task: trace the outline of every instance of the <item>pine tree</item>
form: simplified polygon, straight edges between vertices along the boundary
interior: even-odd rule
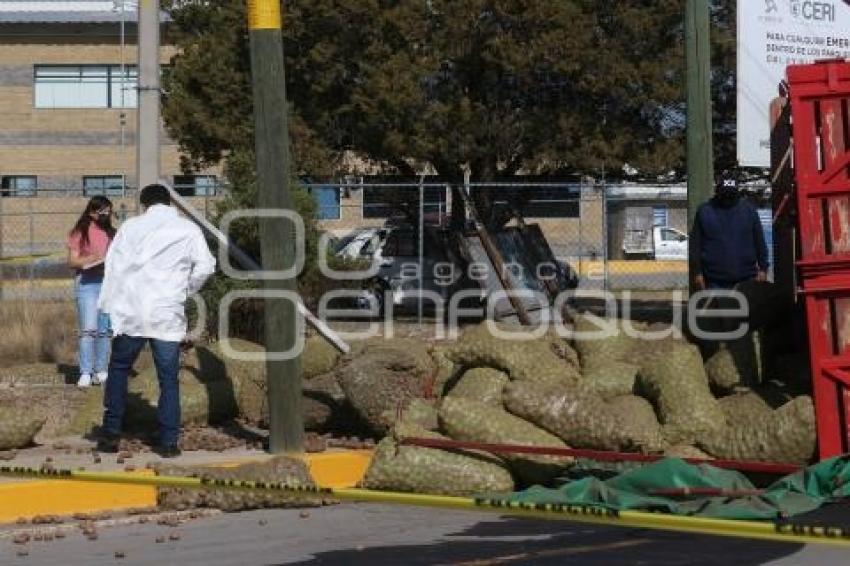
[[[521,172],[621,176],[627,163],[646,177],[684,170],[683,0],[608,2],[591,0],[290,0],[284,4],[284,35],[294,157],[298,174],[318,176],[342,173],[340,157],[346,150],[382,165],[388,173],[412,174],[430,166],[443,176],[458,178],[467,167],[475,180],[488,180]],[[167,128],[189,157],[187,167],[223,162],[232,181],[251,177],[253,150],[249,59],[243,1],[237,0],[172,3],[171,38],[180,49],[167,76],[164,112]],[[733,56],[734,1],[714,2],[716,31],[715,114],[721,161],[727,161],[734,131],[728,131],[734,110],[734,81],[728,67]]]

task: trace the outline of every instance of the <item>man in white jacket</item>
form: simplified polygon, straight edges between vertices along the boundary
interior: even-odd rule
[[[157,410],[160,437],[159,454],[166,457],[180,455],[178,444],[180,431],[179,374],[181,342],[185,339],[187,330],[185,304],[188,297],[199,290],[215,269],[215,262],[201,230],[172,207],[168,190],[160,185],[149,185],[140,192],[140,201],[145,213],[122,223],[105,258],[105,274],[98,307],[110,316],[114,336],[104,397],[105,407],[99,451],[117,451],[126,404],[128,374],[146,342],[150,342],[160,388]]]

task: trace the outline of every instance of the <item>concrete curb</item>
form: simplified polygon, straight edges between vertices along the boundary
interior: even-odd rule
[[[148,486],[121,485],[92,482],[69,482],[58,480],[37,480],[16,482],[0,485],[0,523],[9,523],[21,518],[29,519],[38,515],[72,515],[76,513],[94,513],[156,506],[156,488]],[[322,487],[341,488],[352,487],[358,484],[364,475],[372,454],[371,450],[351,450],[345,451],[308,454],[303,456],[315,481]],[[214,465],[222,467],[231,467],[257,460],[243,459]],[[144,470],[137,472],[119,472],[129,475],[151,475],[152,471]]]

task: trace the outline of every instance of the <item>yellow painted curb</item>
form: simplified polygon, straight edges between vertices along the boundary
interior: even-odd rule
[[[646,275],[663,274],[667,275],[674,274],[688,274],[688,263],[684,260],[636,260],[632,261],[622,260],[610,260],[608,264],[608,276]],[[595,276],[600,277],[605,274],[605,263],[601,261],[583,260],[572,264],[573,268],[579,270],[582,276]]]
[[[337,488],[348,488],[356,486],[363,478],[372,456],[372,450],[354,450],[350,451],[317,453],[305,455],[305,460],[315,481],[320,487]]]
[[[91,513],[124,509],[135,507],[148,507],[156,504],[156,488],[149,486],[119,485],[109,485],[97,482],[86,482],[40,481],[25,481],[0,485],[0,523],[12,522],[21,517],[28,518],[38,515],[71,515],[75,513]],[[149,471],[128,474],[129,475],[151,475]]]
[[[94,482],[78,482],[38,480],[0,484],[0,523],[14,522],[18,518],[30,518],[37,515],[71,515],[75,513],[91,513],[122,510],[137,507],[150,507],[156,505],[156,487]],[[334,488],[348,488],[356,486],[363,477],[372,455],[369,449],[308,454],[302,456],[319,487]],[[230,467],[258,460],[246,459],[211,465],[222,467]],[[139,472],[122,472],[128,475],[151,475],[150,471],[144,470]]]

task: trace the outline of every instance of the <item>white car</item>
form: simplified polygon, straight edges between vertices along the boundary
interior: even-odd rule
[[[688,235],[678,230],[667,227],[656,227],[653,232],[654,237],[655,257],[656,260],[688,260]]]
[[[676,229],[662,226],[655,226],[652,230],[646,229],[627,230],[624,241],[623,248],[624,255],[628,259],[682,260],[688,260],[688,235]]]
[[[336,245],[335,255],[342,258],[350,260],[371,260],[376,253],[380,253],[389,231],[385,228],[367,228],[355,232],[341,239]]]

